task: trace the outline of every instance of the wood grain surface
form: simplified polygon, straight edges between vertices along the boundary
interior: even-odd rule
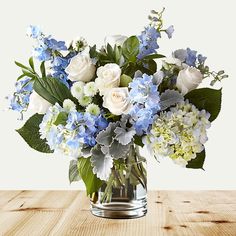
[[[164,235],[197,236],[205,235],[214,236],[224,236],[231,235],[236,236],[236,191],[157,191],[149,192],[148,197],[148,214],[143,218],[127,220],[116,220],[99,218],[91,215],[89,208],[89,200],[83,191],[0,191],[0,235],[20,235],[25,236],[30,235],[55,235],[104,236],[108,235],[111,236],[140,236]]]

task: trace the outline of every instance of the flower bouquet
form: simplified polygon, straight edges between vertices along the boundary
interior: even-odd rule
[[[38,26],[30,26],[26,33],[35,40],[32,56],[29,60],[28,66],[15,62],[23,70],[16,83],[16,89],[13,95],[9,96],[10,104],[10,109],[20,112],[22,118],[25,111],[29,110],[34,111],[34,115],[28,119],[22,128],[16,130],[32,149],[46,153],[62,153],[70,157],[69,176],[70,182],[83,180],[91,200],[92,213],[97,216],[117,218],[132,218],[145,215],[147,211],[146,200],[147,181],[146,176],[146,160],[139,152],[140,147],[145,146],[155,158],[170,158],[176,163],[187,168],[202,168],[204,163],[205,155],[204,145],[207,140],[207,130],[219,114],[221,105],[221,90],[209,88],[197,88],[203,80],[208,80],[211,86],[228,76],[222,70],[218,72],[211,71],[205,63],[206,57],[189,48],[174,51],[169,58],[159,53],[158,39],[165,34],[170,39],[174,30],[173,26],[165,28],[163,22],[163,11],[157,12],[153,10],[149,16],[149,23],[140,34],[128,37],[119,35],[106,37],[104,45],[98,50],[96,45],[90,47],[83,38],[75,39],[70,42],[58,41],[51,36],[44,35]],[[35,68],[34,59],[36,59],[40,69]]]

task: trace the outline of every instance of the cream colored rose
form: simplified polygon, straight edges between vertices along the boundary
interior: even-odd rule
[[[189,67],[188,65],[188,67],[180,71],[178,75],[176,85],[180,92],[184,95],[190,91],[197,88],[200,83],[202,82],[203,78],[203,76],[201,72],[197,69],[193,67]]]
[[[96,85],[97,89],[98,88],[100,95],[104,95],[107,90],[112,88],[119,87],[120,82],[121,70],[119,66],[117,64],[113,63],[109,63],[104,66],[102,66],[97,69],[97,77],[95,81]]]
[[[29,101],[29,105],[28,109],[36,113],[41,114],[45,114],[50,106],[52,106],[52,104],[51,104],[46,100],[39,95],[38,95],[34,90],[30,96]]]
[[[110,44],[113,48],[116,44],[118,46],[122,46],[124,42],[128,37],[127,36],[119,35],[113,35],[109,36],[106,36],[104,42],[105,40],[105,45]]]
[[[88,55],[78,54],[72,58],[69,64],[65,70],[65,71],[68,75],[68,78],[72,81],[81,81],[86,82],[90,81],[93,77],[95,73],[96,68],[91,59]]]
[[[117,115],[127,114],[131,108],[132,105],[131,105],[129,97],[129,92],[127,87],[121,87],[119,88],[112,88],[106,92],[103,98],[103,106],[108,109],[112,114]]]

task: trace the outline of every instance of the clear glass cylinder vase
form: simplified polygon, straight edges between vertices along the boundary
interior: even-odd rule
[[[100,188],[98,192],[94,193],[90,200],[91,204],[91,210],[92,214],[99,217],[110,218],[120,218],[127,219],[140,217],[144,216],[147,212],[147,189],[146,166],[146,160],[140,155],[138,146],[132,144],[126,158],[121,158],[117,160],[114,160],[114,165],[110,176],[107,182]]]

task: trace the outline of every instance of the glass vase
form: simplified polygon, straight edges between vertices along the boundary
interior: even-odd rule
[[[110,218],[116,218],[127,219],[140,217],[144,216],[147,212],[147,189],[146,166],[146,160],[140,155],[139,151],[139,147],[134,144],[131,146],[126,158],[121,158],[117,160],[114,160],[114,165],[110,176],[108,180],[97,192],[93,194],[90,200],[91,204],[91,210],[92,214],[99,217]]]

